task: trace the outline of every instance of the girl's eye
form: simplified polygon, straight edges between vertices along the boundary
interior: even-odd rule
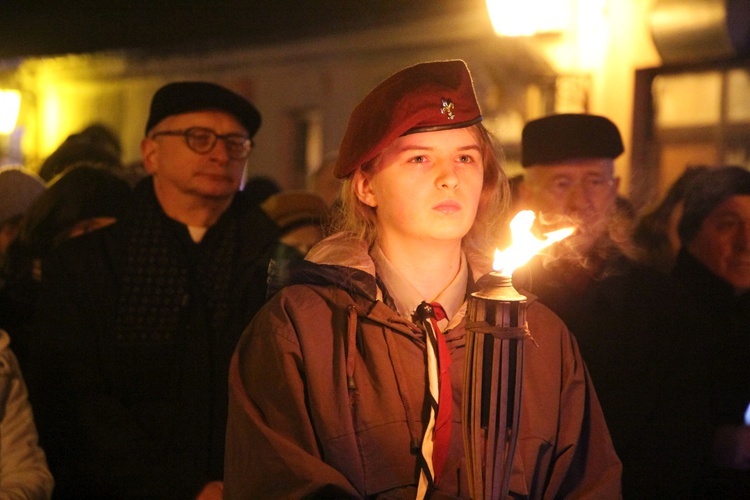
[[[458,161],[462,163],[469,163],[473,162],[473,157],[470,155],[462,155],[458,157]]]
[[[410,161],[416,163],[422,163],[426,162],[427,158],[423,155],[419,155],[412,158]]]

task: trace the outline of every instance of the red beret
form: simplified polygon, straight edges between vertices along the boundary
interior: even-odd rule
[[[423,63],[406,68],[394,74],[378,85],[356,106],[351,115],[340,147],[334,175],[339,178],[347,177],[362,165],[373,159],[386,147],[400,136],[415,133],[467,127],[480,122],[482,118],[469,71],[463,60],[449,60]]]
[[[570,113],[551,115],[527,122],[522,132],[522,166],[526,167],[556,163],[587,158],[601,158],[616,159],[624,150],[620,134],[615,124],[603,116]]]

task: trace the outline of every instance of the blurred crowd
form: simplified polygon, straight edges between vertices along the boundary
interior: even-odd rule
[[[183,82],[164,87],[153,98],[139,164],[123,165],[117,134],[98,123],[68,137],[37,169],[9,165],[0,170],[0,496],[13,491],[26,498],[75,498],[221,498],[229,361],[238,338],[256,311],[288,282],[289,270],[330,233],[330,220],[339,208],[341,180],[333,175],[337,154],[331,152],[302,189],[282,189],[272,178],[247,175],[246,164],[261,117],[252,105],[222,87],[198,82]],[[514,286],[551,309],[573,333],[596,390],[615,449],[623,465],[624,498],[750,498],[750,172],[739,166],[690,164],[658,202],[638,210],[621,194],[613,163],[624,151],[618,128],[605,117],[563,113],[528,122],[522,136],[523,175],[511,179],[511,212],[534,210],[539,233],[566,226],[575,226],[576,232],[515,272]],[[228,167],[194,163],[178,147],[189,150]]]

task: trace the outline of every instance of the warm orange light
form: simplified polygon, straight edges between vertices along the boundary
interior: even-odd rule
[[[15,90],[4,90],[0,89],[0,134],[10,134],[15,128],[20,109],[21,101],[21,95],[19,91]]]
[[[565,31],[570,23],[571,7],[571,0],[486,0],[486,4],[494,30],[499,36],[529,36],[541,33],[557,33]]]
[[[532,210],[524,210],[515,215],[510,224],[511,235],[512,241],[510,247],[502,251],[496,248],[493,266],[494,270],[504,276],[511,276],[515,269],[525,264],[537,253],[544,248],[569,236],[574,232],[575,228],[571,227],[564,228],[543,234],[543,239],[538,238],[532,233],[531,229],[536,217]]]

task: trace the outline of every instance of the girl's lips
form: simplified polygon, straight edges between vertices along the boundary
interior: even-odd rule
[[[453,200],[447,200],[434,206],[433,209],[443,213],[453,213],[458,211],[461,209],[461,205],[457,201]]]

